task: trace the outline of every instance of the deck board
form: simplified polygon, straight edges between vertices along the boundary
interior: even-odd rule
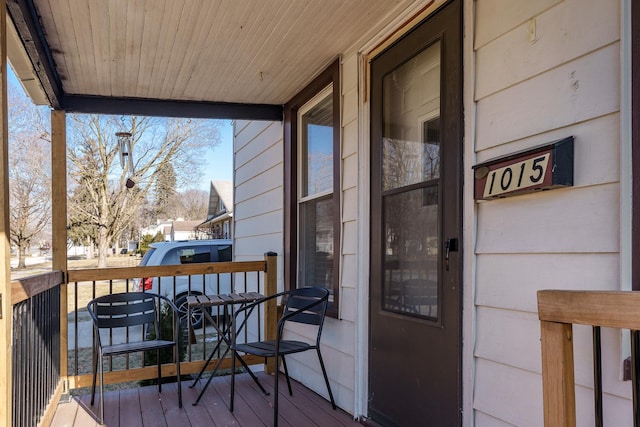
[[[166,399],[171,396],[163,396],[158,393],[156,386],[150,386],[148,387],[143,387],[139,389],[139,399],[141,408],[142,418],[144,425],[163,427],[167,427],[167,422],[163,413],[163,408],[161,403],[161,399]],[[164,386],[168,389],[167,385]]]
[[[273,376],[258,372],[258,376],[265,389],[271,393],[268,397],[260,391],[248,374],[240,374],[236,376],[236,392],[234,413],[229,412],[230,377],[215,377],[198,405],[192,406],[206,381],[202,380],[193,388],[189,388],[191,380],[182,381],[183,408],[178,408],[177,384],[164,384],[160,395],[157,390],[157,386],[146,386],[135,389],[119,390],[105,392],[105,426],[113,427],[158,426],[169,426],[174,425],[182,427],[208,426],[219,427],[232,425],[240,427],[253,427],[259,425],[273,425]],[[350,415],[341,410],[332,410],[330,402],[297,382],[292,381],[293,396],[289,396],[284,376],[281,376],[279,404],[280,414],[279,425],[300,427],[311,426],[360,426]],[[82,427],[98,425],[99,407],[99,399],[97,394],[95,405],[90,406],[90,396],[87,394],[59,404],[52,422],[51,427]]]

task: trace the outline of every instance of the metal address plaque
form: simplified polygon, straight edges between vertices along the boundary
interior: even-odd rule
[[[475,176],[474,199],[479,200],[487,200],[506,197],[573,185],[573,135],[555,142],[500,158],[495,159],[473,166]]]

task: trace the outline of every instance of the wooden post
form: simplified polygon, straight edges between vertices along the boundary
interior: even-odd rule
[[[12,426],[12,320],[10,254],[10,226],[8,152],[8,118],[7,95],[7,44],[6,13],[6,0],[0,0],[0,54],[2,59],[0,67],[0,192],[0,204],[1,208],[0,221],[0,295],[1,299],[0,306],[1,313],[0,324],[0,358],[0,425]]]
[[[547,321],[541,321],[542,374],[543,388],[544,420],[545,427],[576,427],[575,401],[574,364],[573,354],[572,323],[559,323]]]
[[[68,376],[67,356],[68,350],[68,320],[67,283],[67,200],[66,153],[66,112],[54,109],[51,113],[51,133],[52,137],[51,148],[52,186],[51,190],[52,200],[52,269],[63,271],[63,282],[60,286],[60,345],[61,360],[60,375],[63,380]]]
[[[273,252],[265,253],[265,260],[266,266],[264,292],[265,296],[272,295],[277,293],[277,254]],[[275,340],[277,336],[277,325],[278,321],[277,310],[277,301],[274,299],[266,303],[265,312],[265,338],[268,340]],[[265,368],[266,372],[270,374],[275,371],[275,364],[273,358],[268,358]]]

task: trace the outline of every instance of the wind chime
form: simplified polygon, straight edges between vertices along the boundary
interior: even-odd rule
[[[131,140],[132,134],[129,132],[116,132],[119,153],[121,166],[123,170],[128,169],[129,173],[129,177],[127,179],[125,184],[127,188],[131,188],[135,186],[135,182],[133,180],[133,176],[135,175],[134,164],[132,156],[132,151]]]

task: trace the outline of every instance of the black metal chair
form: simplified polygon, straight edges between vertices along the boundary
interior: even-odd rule
[[[173,356],[176,363],[176,370],[178,385],[178,391],[179,407],[182,408],[182,395],[180,381],[180,362],[179,349],[180,323],[178,309],[168,298],[156,294],[144,292],[132,292],[111,294],[96,298],[89,302],[87,306],[88,311],[93,320],[94,326],[95,351],[94,358],[91,405],[94,404],[97,371],[100,366],[100,423],[104,423],[103,376],[103,358],[131,353],[156,350],[156,355],[158,378],[158,389],[161,393],[161,364],[160,349],[173,348]],[[106,344],[102,342],[100,331],[123,328],[141,325],[140,339],[133,341],[128,340],[124,343]],[[162,339],[160,332],[160,313],[167,308],[171,311],[173,328],[173,339]]]
[[[231,390],[230,411],[233,412],[235,380],[235,372],[237,352],[265,357],[274,357],[276,361],[281,360],[288,386],[289,394],[293,395],[285,358],[287,355],[315,349],[318,357],[333,409],[335,410],[336,406],[320,350],[320,340],[328,301],[329,291],[323,288],[313,287],[307,287],[283,292],[263,298],[236,311],[233,318],[232,331],[232,347],[233,353],[231,375]],[[236,334],[256,307],[268,301],[282,296],[285,302],[283,314],[278,323],[276,340],[241,343],[236,343]],[[288,322],[300,323],[317,326],[317,333],[315,343],[311,343],[283,339],[284,326]],[[278,425],[278,396],[279,370],[277,367],[275,371],[274,398],[274,426]],[[240,315],[242,320],[237,320]]]

